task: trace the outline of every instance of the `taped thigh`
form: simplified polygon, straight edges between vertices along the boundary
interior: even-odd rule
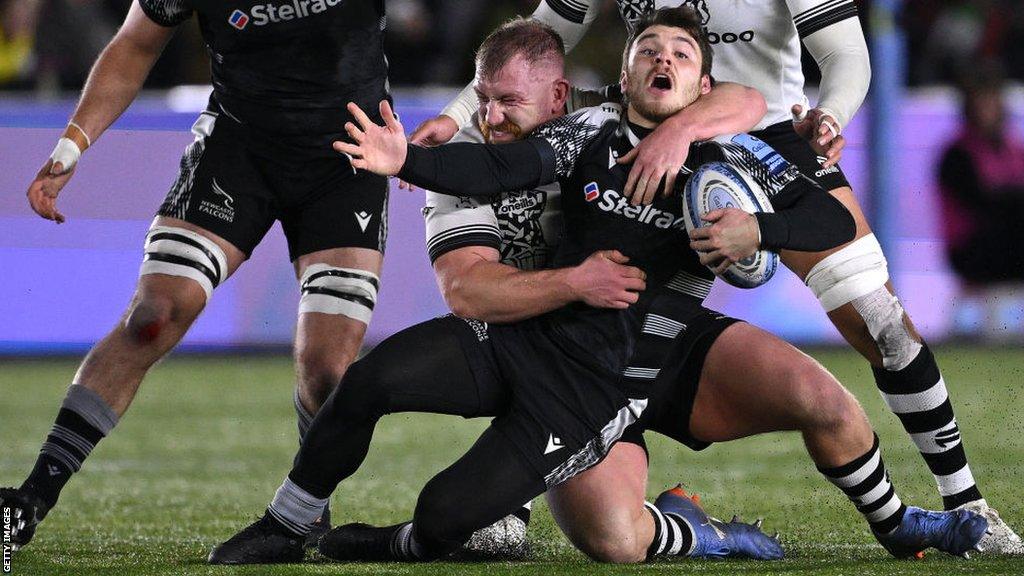
[[[364,270],[336,267],[324,264],[313,264],[307,268],[300,281],[302,295],[300,299],[299,314],[313,312],[346,316],[369,325],[376,302],[380,279],[374,274]]]
[[[921,346],[910,332],[904,321],[904,310],[898,299],[887,290],[888,274],[886,260],[874,235],[867,235],[824,259],[812,268],[805,281],[815,294],[826,311],[831,311],[851,302],[864,322],[882,357],[883,367],[889,370],[899,370],[905,367],[917,356]]]
[[[889,278],[886,259],[877,240],[872,233],[853,242],[817,263],[806,276],[805,282],[815,294],[826,311],[830,312],[862,296],[884,287]]]
[[[153,226],[147,234],[144,259],[140,271],[140,276],[150,274],[162,274],[190,278],[201,285],[208,301],[214,289],[227,277],[227,257],[223,250],[213,241],[195,232],[183,228],[167,226]]]

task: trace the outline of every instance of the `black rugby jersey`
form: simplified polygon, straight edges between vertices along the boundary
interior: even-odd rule
[[[630,263],[646,271],[649,285],[666,283],[683,270],[709,288],[714,275],[698,261],[697,254],[689,248],[683,217],[681,193],[687,178],[677,178],[674,192],[668,197],[659,196],[649,206],[633,206],[621,195],[631,166],[615,162],[641,140],[622,118],[622,109],[618,103],[606,103],[549,121],[523,141],[501,145],[458,143],[427,149],[412,145],[399,177],[434,191],[459,196],[490,196],[500,192],[537,186],[559,180],[566,228],[554,262],[556,266],[575,266],[596,250],[616,249],[632,259]],[[764,249],[824,250],[853,239],[853,219],[840,203],[807,178],[764,142],[743,133],[692,144],[683,175],[710,161],[727,161],[745,169],[771,198],[776,213],[756,213]]]
[[[386,59],[383,50],[385,19],[384,0],[139,0],[144,12],[155,22],[164,26],[176,26],[196,14],[210,56],[214,93],[212,100],[242,124],[276,135],[340,134],[348,117],[344,104],[350,101],[356,102],[373,117],[377,116],[378,103],[388,95]]]
[[[616,103],[607,103],[549,121],[525,140],[504,145],[455,143],[429,149],[411,145],[400,178],[436,192],[461,196],[485,196],[560,181],[565,228],[553,264],[558,267],[577,265],[597,250],[618,249],[647,274],[647,288],[637,304],[626,310],[598,309],[578,303],[517,324],[490,327],[496,346],[514,346],[517,340],[535,338],[537,331],[556,335],[560,346],[577,361],[596,367],[613,379],[620,374],[632,354],[646,310],[667,289],[671,298],[689,298],[696,307],[709,293],[714,277],[690,247],[684,224],[681,193],[687,178],[677,178],[674,192],[646,206],[633,206],[621,195],[631,167],[615,161],[638,144],[640,137],[622,118],[622,107]],[[839,202],[803,175],[764,142],[743,134],[692,144],[684,174],[707,162],[723,160],[746,169],[772,200],[775,213],[757,213],[763,249],[825,250],[854,239],[854,219]]]

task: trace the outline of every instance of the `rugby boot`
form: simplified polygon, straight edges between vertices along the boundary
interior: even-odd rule
[[[362,523],[351,523],[334,528],[326,533],[320,540],[318,548],[321,554],[328,558],[338,561],[397,561],[402,560],[393,548],[393,544],[397,531],[408,523],[403,523],[385,527],[377,527]]]
[[[309,533],[305,536],[304,543],[304,547],[308,549],[314,548],[318,545],[319,539],[331,529],[330,519],[331,519],[329,503],[324,509],[320,517],[311,525]]]
[[[1001,519],[998,512],[989,506],[985,500],[982,499],[959,506],[956,510],[967,510],[983,516],[988,522],[988,533],[982,537],[978,547],[987,555],[1010,555],[1015,556],[1024,555],[1024,544],[1021,539],[1005,521]]]
[[[921,557],[921,553],[927,548],[932,547],[944,552],[968,558],[970,552],[979,550],[978,544],[986,534],[988,522],[984,517],[971,511],[961,509],[939,512],[908,506],[898,527],[886,534],[873,533],[878,541],[889,553],[898,558]]]
[[[12,551],[16,551],[31,541],[38,525],[45,517],[49,510],[45,502],[40,498],[27,490],[10,487],[0,489],[0,514],[5,522],[10,521],[10,535],[12,547]]]
[[[226,565],[292,563],[302,562],[304,558],[303,536],[294,534],[271,517],[269,513],[265,513],[261,518],[212,550],[208,557],[208,563]]]
[[[687,556],[697,558],[713,558],[736,557],[763,560],[777,560],[783,558],[784,553],[777,537],[771,537],[761,531],[761,520],[748,524],[741,522],[736,516],[728,523],[709,516],[701,507],[697,497],[689,495],[680,485],[661,493],[653,505],[666,515],[673,515],[690,526],[694,534],[694,542],[691,550]]]

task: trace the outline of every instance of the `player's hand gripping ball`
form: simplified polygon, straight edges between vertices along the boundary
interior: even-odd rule
[[[733,207],[750,213],[774,211],[769,199],[758,184],[742,169],[724,162],[710,162],[699,167],[687,182],[683,196],[684,219],[688,232],[696,228],[709,225],[702,217],[715,210]],[[767,282],[774,274],[779,262],[778,253],[767,250],[761,250],[731,265],[720,277],[731,285],[743,288],[754,288]]]

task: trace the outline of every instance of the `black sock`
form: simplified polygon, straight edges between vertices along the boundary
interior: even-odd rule
[[[72,385],[69,390],[55,422],[41,449],[35,466],[21,488],[37,495],[51,508],[56,504],[61,491],[73,474],[79,471],[82,465],[95,446],[116,424],[118,417],[98,394],[79,385]]]

